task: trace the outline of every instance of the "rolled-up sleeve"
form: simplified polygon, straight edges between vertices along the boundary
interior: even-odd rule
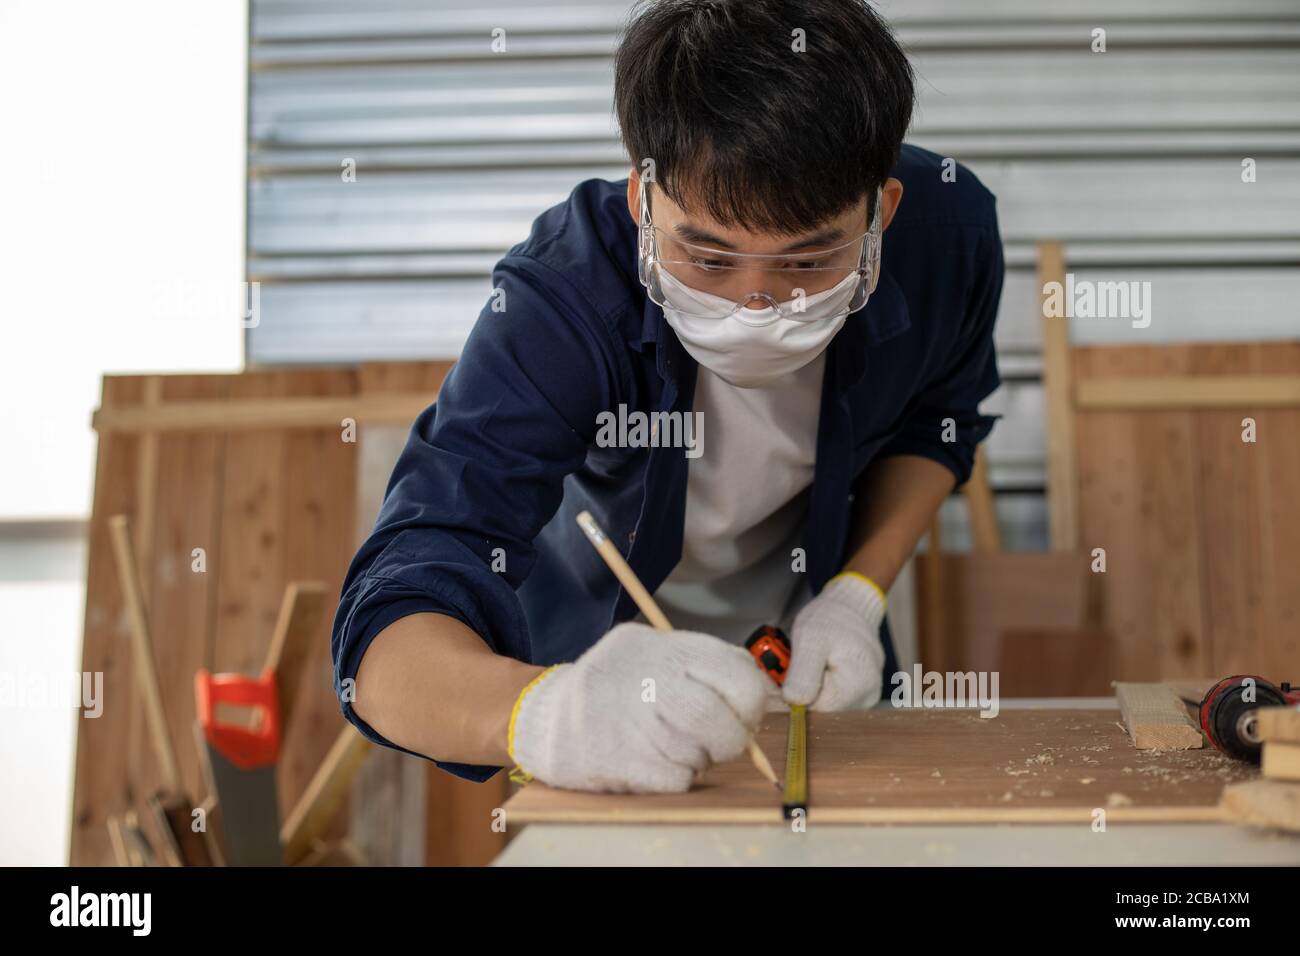
[[[995,222],[982,230],[977,242],[973,243],[966,273],[970,280],[956,287],[950,313],[963,317],[950,344],[942,351],[900,431],[881,450],[881,457],[906,453],[929,458],[952,470],[958,487],[969,479],[973,466],[976,446],[988,436],[997,417],[980,414],[979,404],[1000,386],[993,336],[1005,270],[1000,236]]]
[[[607,334],[584,298],[536,261],[518,256],[504,260],[493,273],[494,301],[504,306],[499,312],[486,306],[435,402],[417,417],[392,473],[377,523],[349,566],[332,630],[333,677],[344,716],[372,741],[400,750],[354,713],[351,692],[361,660],[376,636],[398,618],[433,611],[458,619],[481,637],[495,653],[527,661],[531,651],[525,615],[515,593],[537,558],[532,542],[561,503],[564,477],[580,467],[593,437],[598,410],[610,407],[619,385]],[[487,779],[497,768],[439,762],[443,768],[472,779]]]

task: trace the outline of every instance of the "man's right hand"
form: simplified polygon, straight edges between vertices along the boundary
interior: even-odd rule
[[[643,793],[687,791],[696,772],[740,755],[762,716],[771,683],[747,651],[705,634],[683,631],[658,632],[643,624],[625,623],[615,627],[576,661],[549,669],[525,689],[516,704],[509,731],[509,754],[523,770],[549,785],[569,789]]]

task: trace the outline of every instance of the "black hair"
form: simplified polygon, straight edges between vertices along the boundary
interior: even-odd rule
[[[876,192],[895,164],[914,108],[913,69],[889,28],[864,0],[642,0],[634,9],[615,57],[615,105],[624,145],[639,172],[646,158],[654,161],[654,184],[685,209],[704,209],[720,224],[789,235],[816,226]],[[801,29],[805,51],[795,50]]]

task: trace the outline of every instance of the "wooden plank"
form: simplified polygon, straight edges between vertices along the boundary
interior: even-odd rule
[[[207,792],[198,752],[192,744],[192,728],[196,718],[193,685],[195,672],[210,663],[215,608],[217,559],[219,552],[219,513],[222,437],[215,433],[167,433],[159,436],[158,479],[154,496],[153,558],[141,571],[151,581],[149,615],[166,720],[175,741],[183,793],[196,801]],[[217,400],[226,392],[228,376],[212,375],[162,376],[162,401]]]
[[[1115,689],[1125,725],[1136,749],[1162,751],[1171,750],[1197,749],[1203,747],[1203,737],[1199,728],[1191,721],[1184,703],[1172,689],[1160,683],[1117,683]]]
[[[1213,633],[1216,673],[1261,673],[1278,681],[1296,679],[1294,669],[1300,658],[1300,590],[1295,569],[1300,565],[1300,508],[1295,507],[1300,488],[1300,406],[1289,409],[1267,409],[1234,416],[1238,449],[1260,453],[1255,470],[1257,497],[1250,504],[1258,513],[1260,560],[1249,570],[1240,567],[1231,573],[1257,573],[1260,601],[1256,628],[1247,633]],[[1265,375],[1283,372],[1300,374],[1300,341],[1285,343],[1257,343],[1250,350],[1251,358],[1240,366]],[[1254,418],[1257,440],[1254,444],[1240,443],[1243,418]],[[1249,664],[1243,671],[1230,670],[1236,664]]]
[[[1300,832],[1300,784],[1271,780],[1257,780],[1233,785],[1225,789],[1222,805],[1226,819],[1257,826],[1268,827]]]
[[[1258,728],[1261,739],[1267,742],[1275,742],[1300,744],[1300,708],[1286,707],[1267,707],[1258,709]]]
[[[395,394],[376,396],[362,400],[332,396],[269,399],[255,396],[236,397],[226,402],[185,402],[167,403],[156,408],[100,407],[92,417],[93,428],[101,432],[200,431],[211,430],[232,432],[277,430],[291,428],[338,428],[342,419],[352,417],[359,424],[409,424],[430,402],[422,395]],[[292,376],[304,374],[303,369],[281,374]]]
[[[1115,642],[1110,632],[1097,628],[1078,627],[1038,628],[1010,628],[1001,630],[1000,693],[1003,697],[1071,697],[1104,696],[1108,693],[1114,668]]]
[[[986,445],[980,444],[976,449],[974,464],[970,479],[963,487],[962,491],[968,508],[973,546],[973,550],[980,553],[994,553],[1002,551],[1002,542],[997,520],[993,494],[988,477]]]
[[[1186,376],[1149,379],[1079,380],[1075,386],[1075,403],[1078,410],[1176,410],[1293,408],[1300,405],[1300,376]]]
[[[1260,470],[1267,448],[1242,442],[1241,411],[1205,410],[1195,414],[1198,496],[1199,508],[1193,524],[1197,532],[1206,584],[1203,602],[1210,673],[1264,673],[1256,654],[1258,640],[1267,612],[1263,595],[1265,514],[1258,501],[1261,491]],[[1192,356],[1192,367],[1203,384],[1211,385],[1223,377],[1259,368],[1259,355],[1252,350],[1236,348],[1201,352]],[[1220,670],[1237,665],[1241,670]]]
[[[308,660],[313,658],[311,641],[315,637],[325,608],[326,596],[325,584],[317,581],[292,581],[286,587],[264,668],[276,672],[277,693],[282,728],[288,728],[291,724]]]
[[[920,561],[920,572],[917,577],[916,603],[919,659],[928,669],[951,670],[961,650],[949,646],[948,641],[951,629],[944,617],[944,596],[947,585],[943,572],[942,533],[938,513],[931,520],[924,553]]]
[[[110,517],[109,524],[119,581],[131,626],[132,652],[136,670],[136,688],[143,701],[154,752],[161,768],[164,785],[171,794],[179,792],[181,783],[174,747],[165,717],[138,569],[128,517],[120,514]]]
[[[1204,613],[1204,554],[1195,518],[1203,505],[1198,490],[1197,430],[1194,412],[1098,412],[1078,414],[1081,550],[1104,550],[1107,570],[1106,628],[1119,639],[1115,677],[1122,680],[1189,678],[1214,673]],[[1077,379],[1186,374],[1192,363],[1191,347],[1174,346],[1158,348],[1114,347],[1075,348],[1074,357]]]
[[[1009,631],[1077,628],[1084,622],[1087,608],[1088,557],[1064,552],[1041,553],[1007,552],[996,554],[941,554],[937,560],[937,573],[942,582],[940,593],[935,596],[931,579],[935,568],[921,578],[919,599],[926,610],[935,632],[931,642],[946,650],[943,665],[926,656],[925,667],[940,670],[1001,670],[1007,663],[1004,635]],[[1037,696],[1027,687],[1021,692]]]
[[[348,724],[340,732],[296,804],[286,818],[281,831],[281,839],[287,865],[294,865],[305,857],[322,834],[326,832],[346,799],[350,787],[371,749],[371,744]]]
[[[1293,506],[1300,480],[1300,408],[1265,407],[1242,409],[1204,408],[1082,412],[1079,418],[1085,540],[1106,547],[1112,575],[1111,629],[1124,637],[1117,676],[1126,679],[1176,678],[1229,673],[1283,674],[1300,655],[1300,593],[1290,572],[1300,560],[1300,511]],[[1074,350],[1077,378],[1104,390],[1114,381],[1197,380],[1206,394],[1250,380],[1300,375],[1300,342],[1269,342],[1137,347],[1094,347]],[[1243,442],[1243,419],[1252,418],[1257,441]]]
[[[1290,781],[1300,781],[1300,745],[1277,741],[1266,741],[1262,749],[1262,773],[1266,778]]]
[[[221,508],[220,549],[215,559],[217,575],[217,607],[210,669],[214,672],[258,674],[265,659],[286,581],[282,575],[282,514],[292,490],[285,480],[287,434],[280,430],[234,432],[227,436]],[[229,383],[232,400],[285,398],[293,380],[287,372],[237,376]]]
[[[1073,551],[1078,546],[1079,534],[1078,476],[1074,412],[1071,404],[1072,382],[1068,318],[1048,316],[1046,307],[1046,285],[1055,282],[1064,284],[1066,273],[1064,247],[1058,242],[1043,242],[1038,245],[1038,281],[1042,299],[1039,304],[1042,335],[1044,399],[1046,406],[1047,455],[1047,491],[1050,539],[1053,550]]]
[[[108,828],[109,815],[120,817],[134,803],[135,791],[127,775],[129,706],[134,692],[134,671],[127,620],[118,586],[107,521],[110,514],[134,512],[138,488],[136,467],[138,435],[111,435],[98,438],[92,513],[87,529],[87,580],[81,664],[82,672],[103,674],[103,712],[97,719],[78,718],[69,862],[76,866],[108,866],[115,860]],[[104,378],[100,406],[109,407],[142,401],[143,380]]]
[[[809,823],[995,823],[1092,822],[1096,809],[1105,809],[1107,822],[1215,820],[1223,785],[1257,778],[1257,770],[1209,749],[1157,753],[1133,750],[1113,710],[1005,710],[988,720],[971,710],[885,710],[810,714],[809,762],[811,801]],[[780,799],[742,757],[710,769],[689,793],[656,795],[597,794],[558,790],[534,781],[509,800],[505,808],[510,826],[535,822],[781,822]],[[781,753],[788,716],[776,712],[766,716],[757,737],[772,758]]]

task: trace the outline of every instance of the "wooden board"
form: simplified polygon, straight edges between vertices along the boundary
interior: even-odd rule
[[[1292,707],[1268,707],[1259,709],[1258,717],[1260,738],[1265,741],[1300,744],[1300,709]]]
[[[923,574],[918,575],[918,604],[923,608],[921,660],[926,669],[1000,671],[1004,682],[999,691],[1006,696],[1104,696],[1110,694],[1112,647],[1111,635],[1088,623],[1095,614],[1090,607],[1090,589],[1105,589],[1105,575],[1092,575],[1087,555],[1064,552],[1038,553],[1005,552],[999,553],[927,555]]]
[[[1105,809],[1107,822],[1188,822],[1220,819],[1218,805],[1224,785],[1258,778],[1257,769],[1209,750],[1156,753],[1134,751],[1115,710],[1003,710],[993,719],[980,718],[974,710],[887,710],[810,714],[809,747],[810,798],[809,823],[1091,823],[1096,809]],[[710,769],[689,793],[665,795],[590,794],[554,789],[534,781],[505,804],[510,826],[534,822],[781,823],[780,799],[744,758]],[[781,767],[787,715],[768,714],[757,736],[765,752]]]
[[[1266,778],[1289,781],[1300,781],[1300,745],[1275,741],[1265,741],[1262,750],[1262,772]]]
[[[1300,831],[1300,784],[1264,779],[1229,786],[1225,790],[1222,803],[1225,818],[1238,822],[1259,826],[1279,828],[1291,831]]]
[[[1118,637],[1115,679],[1134,681],[1202,677],[1209,674],[1257,673],[1276,681],[1288,679],[1287,669],[1300,657],[1300,588],[1295,587],[1295,568],[1300,566],[1300,458],[1300,409],[1263,401],[1230,408],[1083,409],[1076,412],[1080,478],[1081,551],[1104,548],[1107,556],[1107,629]],[[1205,394],[1212,397],[1214,380],[1300,373],[1300,342],[1074,348],[1074,379],[1096,392],[1112,380],[1181,381],[1192,375],[1208,383]],[[1242,442],[1244,418],[1254,419],[1257,441]]]
[[[107,865],[115,861],[106,820],[132,812],[148,822],[146,799],[162,782],[140,708],[136,706],[128,633],[106,527],[109,514],[126,513],[139,533],[137,544],[166,718],[176,744],[181,781],[191,798],[201,800],[208,792],[191,739],[194,718],[193,675],[198,667],[256,673],[264,662],[287,581],[322,580],[330,605],[312,630],[293,719],[283,744],[279,786],[283,814],[292,807],[344,726],[330,681],[328,638],[334,601],[355,548],[357,445],[343,440],[337,413],[353,411],[360,422],[373,413],[363,381],[411,383],[409,391],[389,387],[391,409],[417,410],[433,400],[450,363],[420,362],[346,368],[262,370],[232,375],[106,376],[103,385],[103,421],[112,422],[115,411],[147,410],[131,428],[100,431],[90,534],[82,669],[104,674],[104,715],[79,721],[70,857],[76,865]],[[257,403],[261,417],[255,429],[241,419],[222,429],[223,411],[231,398]],[[313,403],[312,415],[276,421],[275,409],[283,402]],[[203,409],[201,428],[181,427],[198,407]],[[194,570],[194,549],[203,548],[207,567]],[[343,832],[344,814],[326,837]]]
[[[1114,688],[1124,721],[1134,746],[1140,750],[1175,750],[1200,749],[1203,745],[1202,731],[1189,717],[1185,704],[1172,688],[1160,683],[1120,683]]]

